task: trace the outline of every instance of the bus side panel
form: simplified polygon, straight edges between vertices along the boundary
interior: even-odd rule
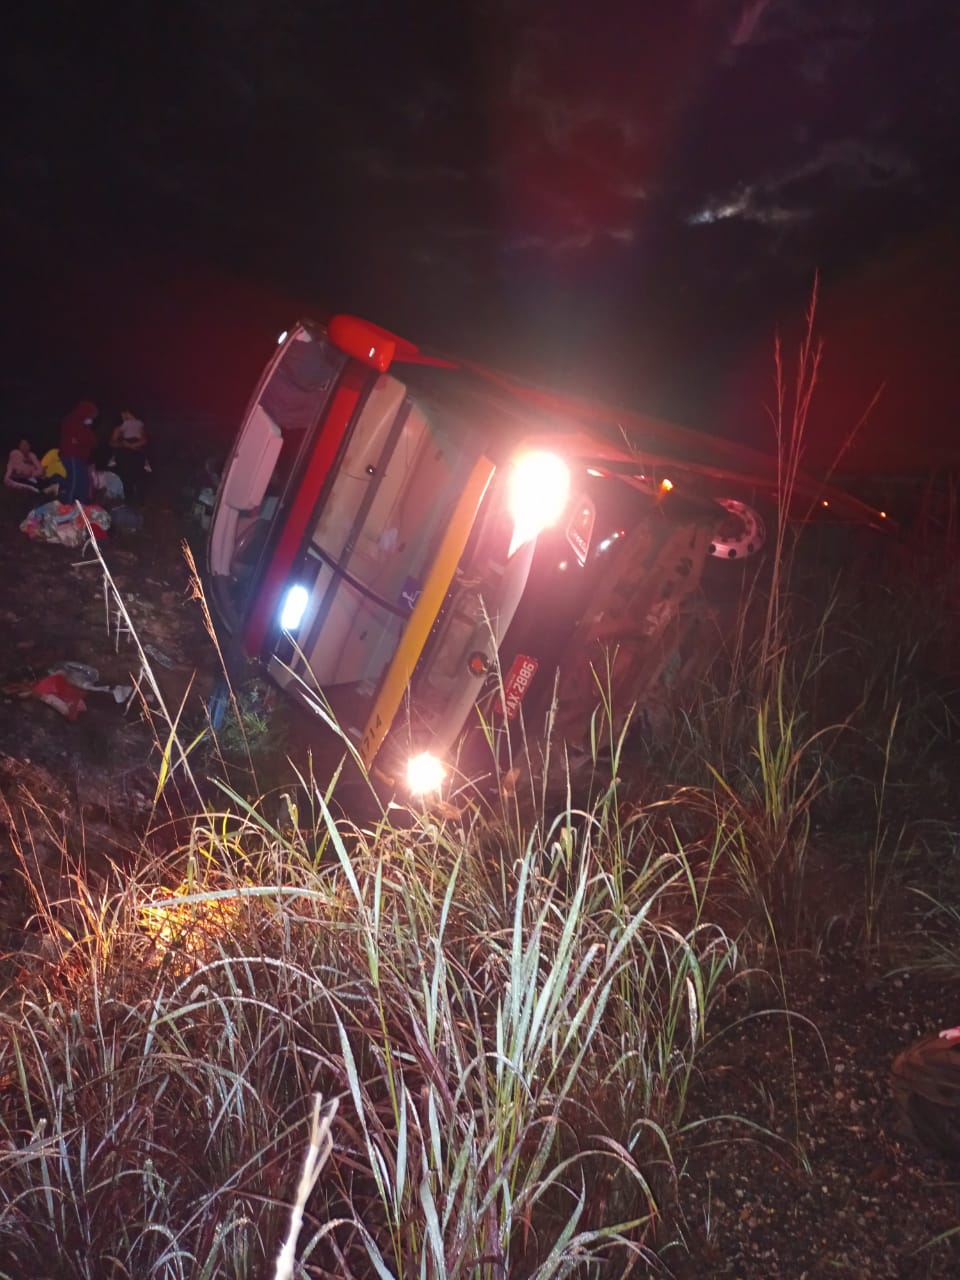
[[[359,402],[368,384],[369,372],[355,362],[346,367],[330,404],[303,479],[287,513],[283,528],[275,546],[245,627],[244,640],[247,651],[254,656],[262,655],[269,634],[274,628],[282,594],[288,583],[290,573],[304,542],[320,496]]]

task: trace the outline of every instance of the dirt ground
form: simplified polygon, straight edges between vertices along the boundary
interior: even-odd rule
[[[191,579],[187,547],[202,574],[206,535],[193,516],[193,490],[161,469],[142,506],[143,526],[139,532],[112,532],[97,545],[117,592],[108,589],[103,568],[92,552],[29,539],[18,527],[35,502],[29,494],[0,488],[0,621],[4,642],[0,649],[0,953],[18,950],[29,937],[20,874],[23,856],[50,899],[64,888],[63,849],[95,879],[107,873],[110,859],[126,862],[135,856],[144,832],[196,808],[196,794],[175,774],[156,804],[157,775],[169,729],[141,668],[141,655],[130,629],[145,652],[166,711],[177,720],[181,741],[190,744],[209,726],[208,705],[223,671]],[[291,705],[261,679],[259,669],[233,656],[230,672],[243,714],[251,713],[250,733],[256,734],[258,715],[269,721],[268,748],[251,768],[229,711],[215,759],[209,736],[190,754],[190,764],[203,797],[214,802],[221,795],[211,777],[225,777],[251,799],[289,779],[288,753],[303,762],[311,751],[318,768],[335,768],[343,751],[306,711]],[[85,709],[72,721],[31,693],[36,683],[65,662],[94,668],[104,692],[84,692]],[[110,690],[138,685],[144,692],[119,703]],[[122,598],[130,623],[117,612],[116,595]]]
[[[104,574],[94,555],[54,544],[29,540],[18,525],[33,504],[29,495],[0,489],[0,572],[4,586],[0,616],[4,639],[0,652],[0,788],[6,811],[0,814],[0,873],[7,903],[15,858],[8,829],[33,834],[32,860],[48,879],[59,866],[61,841],[74,856],[85,856],[95,873],[104,853],[134,847],[153,810],[159,755],[156,730],[137,695],[119,704],[111,692],[86,692],[85,708],[73,722],[29,692],[34,685],[60,663],[71,662],[95,668],[101,685],[129,687],[140,675],[140,656],[105,584]],[[185,714],[197,718],[217,676],[215,655],[191,589],[182,543],[193,532],[184,506],[175,494],[160,492],[148,497],[142,532],[111,535],[99,545],[140,640],[160,656],[151,660],[164,698],[175,711],[189,689]],[[16,947],[20,923],[6,913],[0,947]],[[49,823],[30,821],[35,800],[48,812]]]
[[[865,1280],[955,1276],[960,1273],[960,1235],[936,1245],[933,1239],[960,1226],[960,1167],[922,1151],[903,1135],[889,1085],[889,1066],[899,1051],[929,1031],[955,1025],[959,1012],[956,992],[909,974],[883,978],[890,957],[866,963],[859,947],[842,943],[819,954],[787,957],[784,1000],[770,982],[746,983],[732,1029],[715,1033],[703,1057],[688,1116],[728,1114],[743,1120],[709,1124],[697,1137],[678,1192],[691,1254],[667,1257],[679,1280],[838,1277]],[[744,1120],[798,1141],[793,1147],[751,1134]],[[898,926],[910,927],[905,914]]]
[[[676,1200],[689,1250],[666,1248],[665,1263],[680,1280],[846,1277],[861,1280],[960,1275],[960,1237],[935,1245],[934,1237],[960,1226],[960,1170],[919,1151],[899,1134],[887,1076],[894,1055],[924,1032],[960,1022],[957,992],[908,972],[891,978],[892,951],[865,961],[851,925],[832,934],[818,951],[784,956],[783,990],[761,976],[735,982],[704,1054],[691,1093],[686,1120],[723,1115],[740,1118],[710,1122],[687,1133]],[[86,710],[73,723],[28,693],[35,682],[64,660],[95,666],[104,685],[127,684],[140,674],[137,651],[116,620],[97,562],[75,550],[28,540],[17,527],[31,505],[28,496],[0,490],[0,578],[3,582],[0,661],[0,952],[20,951],[30,941],[15,843],[50,894],[57,890],[61,838],[96,870],[104,855],[133,846],[152,815],[159,753],[155,729],[136,698],[126,708],[107,693],[89,693]],[[219,670],[192,588],[181,542],[203,542],[182,495],[158,485],[145,504],[143,531],[106,539],[102,551],[142,642],[163,656],[153,664],[172,708],[191,687],[186,715],[198,722]],[[828,847],[810,879],[825,902],[855,902],[858,886],[845,880],[844,860]],[[892,942],[916,926],[919,905],[906,893],[892,904],[885,934]],[[47,837],[36,819],[37,803],[48,813]],[[783,1136],[778,1140],[763,1135],[750,1123]],[[677,1235],[666,1228],[658,1248]]]

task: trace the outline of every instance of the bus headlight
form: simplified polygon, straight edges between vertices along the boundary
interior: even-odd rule
[[[446,776],[446,771],[440,759],[428,752],[423,752],[411,758],[407,764],[406,779],[408,791],[416,795],[423,795],[439,791]]]
[[[280,618],[280,626],[282,631],[289,633],[295,633],[302,622],[309,600],[309,592],[303,585],[294,585],[288,589],[282,603]]]
[[[536,537],[539,533],[557,522],[567,505],[570,488],[570,472],[565,462],[558,455],[548,452],[531,452],[520,456],[514,461],[508,483],[508,508],[514,523],[514,531],[510,549],[510,555],[520,546]]]

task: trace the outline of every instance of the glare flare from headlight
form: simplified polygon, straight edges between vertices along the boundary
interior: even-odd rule
[[[563,513],[569,500],[570,474],[567,464],[556,454],[538,451],[519,456],[513,463],[508,486],[508,501],[510,513],[514,521],[514,533],[511,545],[511,553],[557,521]]]
[[[446,771],[440,759],[428,752],[423,752],[411,758],[407,765],[407,787],[412,794],[423,795],[439,791],[446,777]]]
[[[309,591],[301,585],[294,585],[288,589],[283,601],[280,617],[280,627],[285,632],[292,633],[296,632],[302,621],[309,599]]]

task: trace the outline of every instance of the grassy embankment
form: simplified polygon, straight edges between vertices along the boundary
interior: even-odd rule
[[[896,964],[888,907],[908,877],[918,877],[932,915],[924,959],[955,978],[960,958],[946,925],[957,920],[957,886],[936,854],[954,723],[937,681],[949,643],[944,552],[842,538],[829,569],[783,526],[758,572],[750,566],[733,626],[719,635],[712,669],[657,744],[607,743],[601,706],[594,739],[613,769],[581,791],[550,800],[531,778],[487,801],[463,789],[458,817],[424,813],[400,831],[384,817],[362,827],[337,816],[338,776],[319,778],[291,762],[286,802],[223,781],[216,803],[199,774],[218,775],[217,743],[185,739],[173,709],[158,737],[158,792],[195,793],[193,820],[157,824],[110,884],[91,885],[76,871],[71,901],[33,903],[43,944],[32,964],[4,961],[11,984],[0,1010],[0,1276],[177,1278],[282,1276],[485,1278],[643,1274],[682,1254],[686,1227],[675,1206],[689,1151],[699,1143],[747,1140],[771,1144],[802,1166],[806,1157],[788,1123],[777,1131],[736,1116],[692,1114],[687,1104],[704,1045],[743,1014],[728,993],[762,967],[770,1009],[785,1010],[784,968],[796,948],[819,948],[841,933],[864,956]],[[785,494],[794,476],[819,358],[811,342],[775,413]],[[816,891],[824,850],[853,870],[859,891],[837,908]],[[274,749],[261,721],[245,741],[240,707],[232,728],[251,780]]]

